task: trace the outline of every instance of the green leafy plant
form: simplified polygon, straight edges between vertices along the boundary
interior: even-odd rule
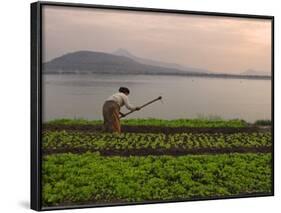
[[[164,156],[126,157],[103,157],[96,153],[89,152],[81,155],[73,154],[62,154],[45,156],[43,159],[42,170],[42,175],[43,205],[47,206],[51,206],[70,203],[89,202],[101,203],[114,202],[128,202],[158,200],[181,199],[187,199],[195,197],[212,197],[244,194],[251,193],[271,193],[272,186],[271,179],[271,154],[230,154],[214,155],[184,156],[176,157]]]
[[[189,149],[196,149],[203,148],[207,149],[220,148],[255,147],[271,147],[272,143],[271,132],[238,133],[227,134],[219,133],[209,134],[211,133],[178,133],[174,134],[148,133],[123,133],[119,135],[107,133],[92,133],[78,132],[56,131],[51,131],[43,133],[43,149],[55,149],[53,150],[61,149],[82,148],[86,150],[121,150],[144,149],[180,149],[184,150]]]
[[[151,126],[174,127],[211,127],[209,128],[216,127],[235,127],[233,128],[244,127],[248,125],[245,121],[237,119],[228,120],[218,119],[209,119],[205,118],[191,119],[177,119],[169,120],[149,118],[150,119],[123,119],[121,120],[121,124],[125,125],[138,126]],[[58,119],[50,121],[49,121],[44,124],[47,125],[65,125],[69,126],[86,125],[100,125],[104,122],[101,120],[96,120],[76,119]]]

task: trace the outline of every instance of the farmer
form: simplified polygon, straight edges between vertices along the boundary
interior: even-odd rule
[[[106,100],[103,106],[104,129],[104,131],[109,132],[114,132],[121,133],[120,119],[120,115],[123,116],[123,113],[120,112],[120,108],[125,105],[127,109],[132,111],[136,110],[140,110],[140,107],[136,107],[130,104],[129,101],[128,96],[130,92],[128,88],[124,87],[119,87],[119,92],[114,94],[107,99]]]

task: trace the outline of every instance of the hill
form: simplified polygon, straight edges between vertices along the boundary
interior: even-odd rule
[[[118,51],[113,54],[101,52],[89,51],[78,51],[76,52],[68,53],[43,64],[43,73],[46,74],[119,74],[134,75],[138,74],[153,75],[179,75],[197,77],[227,78],[259,79],[266,79],[270,80],[272,78],[267,75],[231,74],[219,73],[211,73],[206,70],[202,70],[194,68],[184,70],[183,68],[174,68],[178,65],[160,62],[155,61],[146,59],[139,58],[134,56],[128,52],[126,53]]]
[[[44,73],[82,73],[94,73],[127,74],[182,74],[187,72],[178,69],[156,66],[145,64],[140,63],[128,57],[124,56],[120,56],[112,54],[100,52],[86,51],[79,51],[77,52],[69,53],[43,64]]]

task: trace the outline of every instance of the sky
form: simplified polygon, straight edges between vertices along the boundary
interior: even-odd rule
[[[102,52],[111,53],[120,48],[126,49],[131,53],[136,56],[169,63],[175,63],[180,65],[204,69],[215,72],[220,72],[232,74],[237,74],[250,69],[261,71],[269,74],[271,71],[271,21],[267,20],[240,18],[220,17],[197,15],[158,13],[86,8],[44,6],[43,11],[43,26],[42,30],[43,48],[43,62],[48,61],[67,53],[83,50],[97,51]]]

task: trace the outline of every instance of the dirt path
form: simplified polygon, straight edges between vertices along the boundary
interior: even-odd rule
[[[201,128],[197,127],[170,127],[150,126],[146,125],[144,126],[140,126],[122,125],[122,132],[141,133],[167,133],[165,134],[174,133],[184,133],[182,132],[189,133],[231,133],[244,132],[248,133],[255,132],[266,132],[271,131],[271,128],[266,128],[255,126],[239,128],[229,127],[217,127],[207,128],[205,127]],[[66,130],[64,131],[95,132],[102,132],[102,125],[43,125],[43,131],[59,131]]]
[[[94,152],[99,151],[101,155],[106,156],[136,156],[159,155],[166,155],[177,156],[191,154],[198,154],[196,155],[203,154],[214,154],[237,153],[268,153],[272,152],[272,147],[268,147],[264,146],[265,147],[245,147],[223,148],[204,148],[182,149],[175,149],[177,148],[169,149],[154,149],[144,148],[140,149],[118,150],[114,149],[110,150],[87,149],[85,148],[72,148],[50,149],[44,149],[43,151],[43,155],[57,154],[62,153],[70,153],[79,154],[84,153],[88,151]]]

